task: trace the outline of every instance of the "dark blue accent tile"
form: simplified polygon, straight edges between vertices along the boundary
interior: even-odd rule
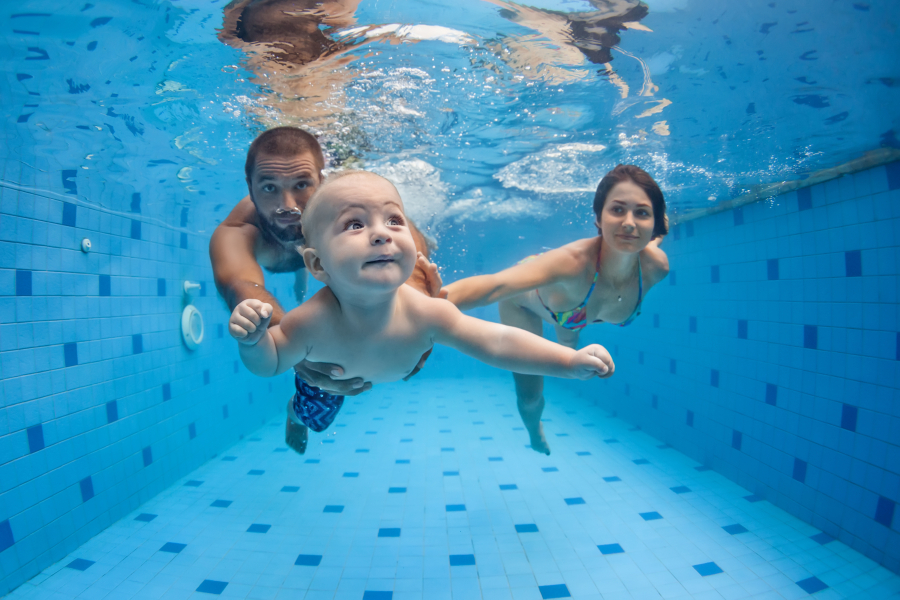
[[[805,187],[797,190],[798,204],[798,211],[802,211],[807,210],[812,208],[812,201],[811,188]]]
[[[690,316],[689,319],[689,332],[692,333],[696,333],[697,331],[697,320],[696,316]]]
[[[203,371],[203,384],[205,385],[209,385],[211,379],[210,376],[210,371],[207,369]]]
[[[342,505],[325,505],[323,512],[326,513],[342,513],[344,506]]]
[[[719,265],[711,265],[711,271],[710,275],[711,279],[711,283],[716,284],[720,283],[720,269]]]
[[[322,559],[322,555],[305,555],[301,554],[295,561],[295,565],[300,566],[318,566]]]
[[[734,430],[732,436],[732,447],[737,450],[741,450],[742,446],[742,432]]]
[[[63,202],[62,225],[71,227],[75,227],[76,225],[77,206],[75,204],[68,202]]]
[[[804,484],[807,471],[807,462],[802,460],[798,458],[794,458],[794,463],[792,477],[796,480]]]
[[[584,427],[593,427],[596,425],[593,423],[585,423],[581,425]]]
[[[650,461],[645,458],[637,458],[630,462],[632,462],[637,465],[649,465]]]
[[[811,325],[804,325],[804,347],[808,349],[817,349],[817,326]]]
[[[188,241],[187,234],[182,232],[180,235],[180,248],[183,249],[187,249],[188,247]]]
[[[393,591],[370,591],[366,590],[368,591],[364,591],[363,600],[392,600]]]
[[[748,320],[738,320],[737,335],[739,339],[747,339],[748,335]]]
[[[247,472],[248,475],[258,476],[264,474],[265,470],[253,469]]]
[[[466,511],[466,508],[464,504],[450,504],[446,505],[446,512],[459,512]]]
[[[172,398],[171,391],[171,383],[164,383],[162,387],[163,401],[167,401]]]
[[[224,591],[228,584],[227,582],[212,580],[204,580],[196,590],[198,592],[220,595]]]
[[[811,539],[821,545],[827,544],[835,539],[827,533],[821,532],[821,533],[811,536],[810,540]]]
[[[491,462],[498,462],[503,461],[503,458],[501,457],[490,457],[487,459]]]
[[[346,472],[342,474],[344,478],[357,478],[359,474],[358,472]]]
[[[109,275],[99,275],[99,296],[111,296],[111,279]]]
[[[743,525],[737,524],[734,524],[721,527],[729,534],[734,535],[747,532],[748,531]]]
[[[0,552],[4,551],[13,545],[15,541],[9,520],[7,519],[0,523]]]
[[[859,277],[862,275],[861,254],[861,250],[845,251],[845,261],[846,277]]]
[[[133,520],[145,522],[149,522],[155,519],[159,515],[146,513],[141,513]]]
[[[655,511],[640,513],[638,514],[646,521],[662,519],[663,518],[659,513]]]
[[[558,468],[554,467],[543,467],[542,470],[544,472],[558,472]]]
[[[77,343],[75,342],[64,343],[64,356],[65,366],[68,367],[79,365],[78,360]]]
[[[318,464],[320,463],[320,459],[307,459],[303,462],[305,462],[305,464]]]
[[[580,497],[575,497],[573,498],[568,498],[564,499],[565,503],[570,506],[575,505],[579,505],[587,503]]]
[[[676,364],[676,360],[674,359],[670,359],[670,373],[673,374],[677,374]]]
[[[285,492],[294,493],[299,491],[300,487],[298,486],[283,486],[280,491]]]
[[[644,363],[644,353],[643,351],[639,351],[638,354],[638,363],[641,365],[645,364]]]
[[[75,570],[84,571],[96,562],[79,558],[74,560],[67,565],[66,566]]]
[[[251,524],[249,528],[245,531],[252,533],[262,533],[264,534],[268,532],[272,525],[266,524]]]
[[[877,503],[875,515],[875,521],[891,529],[896,506],[896,502],[883,496],[880,496]]]
[[[673,286],[677,284],[676,271],[674,270],[670,270],[668,278],[671,286],[672,285]]]
[[[196,438],[196,424],[197,423],[193,422],[188,425],[189,440],[190,439],[192,440]]]
[[[738,207],[733,210],[734,225],[739,226],[744,224],[743,207]]]
[[[888,186],[889,190],[893,190],[900,189],[900,162],[893,162],[885,166],[888,182]]]
[[[710,386],[718,388],[719,386],[719,370],[712,368],[710,376]]]
[[[141,240],[141,222],[137,220],[131,220],[131,238],[137,240]]]
[[[589,456],[592,454],[588,451],[579,451],[575,453],[578,456]]]
[[[206,282],[204,281],[200,281],[200,294],[198,294],[202,297],[206,297]]]
[[[813,594],[817,592],[828,588],[829,586],[814,576],[797,582],[796,583],[799,587],[809,594]]]
[[[745,496],[744,499],[751,503],[755,503],[763,500],[765,499],[761,496],[756,494],[750,494],[752,495]]]
[[[843,404],[841,422],[841,427],[847,430],[855,432],[857,424],[858,412],[858,407],[847,404]]]
[[[393,494],[397,494],[404,493],[408,492],[406,487],[389,487],[388,492],[388,493]]]
[[[42,425],[39,424],[34,426],[27,428],[27,436],[29,448],[29,452],[33,453],[43,449],[45,446]]]
[[[603,555],[612,554],[623,553],[624,551],[620,544],[616,543],[611,544],[599,545],[597,546]]]
[[[132,342],[133,354],[139,354],[143,352],[142,334],[132,334]]]
[[[689,221],[685,223],[685,232],[687,237],[693,237],[694,233],[694,225],[693,221]]]
[[[209,507],[225,508],[229,507],[232,503],[232,501],[218,499],[211,503]]]
[[[94,493],[91,476],[88,476],[80,481],[80,489],[83,502],[86,502],[94,497]]]
[[[29,118],[35,113],[24,113],[19,115],[17,119],[17,123],[24,123],[28,122]]]
[[[549,585],[539,586],[539,590],[543,599],[547,600],[559,598],[568,598],[572,596],[565,584],[556,584],[554,585]]]
[[[107,422],[110,423],[114,422],[118,419],[117,400],[113,400],[106,403]]]
[[[899,331],[896,335],[896,349],[895,360],[900,361],[900,333]]]
[[[539,531],[539,530],[536,524],[516,524],[515,527],[516,532],[521,533],[535,533]]]
[[[658,396],[654,394],[651,399],[651,405],[653,409],[658,409]]]
[[[780,280],[779,267],[779,259],[767,259],[767,276],[768,280]]]
[[[603,477],[604,482],[616,482],[621,481],[621,478],[617,476],[611,476],[607,477]]]
[[[694,423],[694,415],[693,411],[688,410],[686,414],[686,425],[690,427],[693,427]]]
[[[149,466],[153,462],[152,455],[152,451],[150,446],[142,448],[143,463],[145,467]]]
[[[157,287],[157,296],[166,296],[166,280],[163,278],[158,278]]]
[[[141,204],[141,195],[138,191],[132,194],[131,207],[131,213],[140,213],[141,211],[140,202]]]
[[[168,542],[162,546],[158,551],[173,553],[177,554],[181,552],[186,546],[186,544]]]
[[[724,572],[715,562],[702,563],[704,564],[693,565],[693,567],[700,575],[704,576],[704,577]]]
[[[513,483],[501,483],[500,485],[500,489],[504,491],[512,490],[516,490],[520,487]]]
[[[685,486],[676,486],[670,488],[674,493],[679,494],[688,493],[692,491],[689,487]]]
[[[773,383],[766,383],[766,404],[776,405],[778,401],[778,386]]]
[[[188,480],[184,485],[184,486],[191,487],[197,487],[201,486],[204,482],[203,481],[193,480]]]
[[[396,461],[395,459],[395,464],[410,464],[410,460],[408,459],[397,459]]]
[[[401,532],[401,528],[380,528],[378,531],[378,538],[385,537],[400,537]]]
[[[474,555],[470,554],[465,555],[450,555],[449,558],[450,566],[473,566],[476,564]]]

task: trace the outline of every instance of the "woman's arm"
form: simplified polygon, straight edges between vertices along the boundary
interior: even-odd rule
[[[659,237],[653,239],[644,250],[641,251],[640,258],[644,271],[646,280],[651,286],[663,280],[669,274],[669,262],[666,254],[660,247],[663,238]]]
[[[443,289],[448,292],[447,299],[462,310],[466,310],[495,303],[531,290],[554,283],[564,278],[577,274],[581,266],[574,251],[565,247],[546,252],[529,260],[494,274],[469,277],[450,284]]]

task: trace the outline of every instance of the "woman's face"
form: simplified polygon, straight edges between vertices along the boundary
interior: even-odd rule
[[[628,180],[617,184],[608,193],[597,225],[605,242],[620,251],[630,253],[639,252],[645,248],[652,238],[655,222],[652,203],[642,188]]]

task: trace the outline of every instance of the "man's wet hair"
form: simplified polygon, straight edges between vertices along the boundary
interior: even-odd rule
[[[653,178],[644,170],[636,166],[619,164],[602,178],[595,193],[593,205],[594,211],[599,219],[605,203],[607,196],[614,186],[622,182],[629,181],[641,188],[650,200],[653,210],[654,222],[653,237],[663,236],[667,234],[668,230],[665,218],[666,204],[661,190]]]
[[[324,167],[324,159],[321,147],[317,139],[309,133],[296,127],[285,126],[270,129],[259,135],[252,143],[249,148],[245,165],[246,180],[250,181],[256,164],[256,158],[259,153],[277,156],[294,156],[306,153],[310,153],[313,157],[318,172],[317,177],[321,177],[321,172]]]

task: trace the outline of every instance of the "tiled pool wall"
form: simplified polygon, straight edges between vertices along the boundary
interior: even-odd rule
[[[76,171],[46,169],[37,177],[8,171],[16,161],[9,161],[3,178],[50,190],[39,195],[0,186],[0,493],[0,596],[21,584],[282,410],[292,388],[289,376],[266,381],[251,376],[239,362],[237,347],[227,335],[228,310],[216,293],[208,257],[208,238],[180,230],[178,214],[170,227],[141,211],[141,195],[121,185],[93,191]],[[182,285],[186,279],[202,284],[192,302],[204,315],[205,339],[196,351],[188,351],[181,339],[181,314],[185,304]],[[129,198],[132,213],[112,214],[78,202],[75,192],[94,199],[115,194]],[[274,286],[288,292],[291,282],[280,275]],[[80,252],[82,238],[92,240],[90,253]]]
[[[617,374],[608,382],[594,383],[598,399],[611,411],[749,489],[759,499],[772,502],[895,571],[900,571],[900,519],[896,516],[900,490],[900,304],[897,299],[900,258],[900,163],[895,162],[760,202],[673,226],[664,246],[671,262],[671,275],[649,294],[641,317],[631,326],[589,328],[584,340],[606,344],[616,360]]]

